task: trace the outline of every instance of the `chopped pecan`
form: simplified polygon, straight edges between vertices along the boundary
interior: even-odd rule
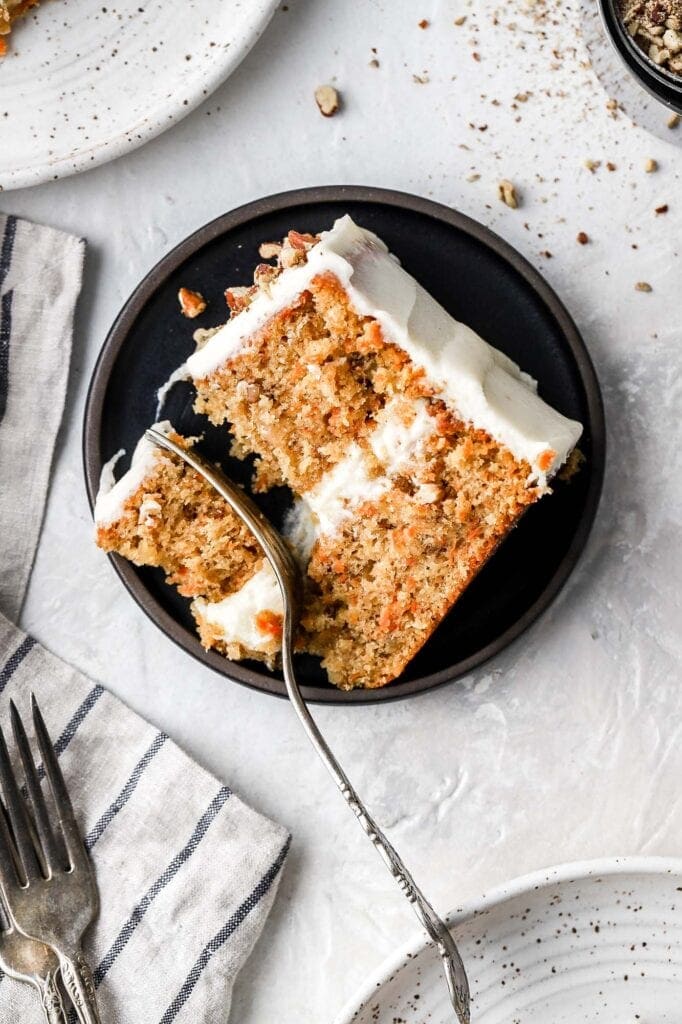
[[[184,316],[191,319],[195,318],[205,311],[207,304],[205,298],[198,292],[181,286],[178,292],[178,299],[181,311]]]

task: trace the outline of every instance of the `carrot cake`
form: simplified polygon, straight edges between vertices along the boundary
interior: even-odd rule
[[[7,50],[7,45],[6,41],[3,37],[8,35],[11,30],[13,22],[18,18],[27,13],[28,10],[36,4],[39,0],[0,0],[0,57],[4,56]]]
[[[233,455],[256,454],[255,491],[286,483],[296,498],[286,531],[305,569],[306,599],[298,640],[300,648],[321,656],[331,682],[343,688],[384,686],[400,674],[529,505],[549,491],[549,481],[574,448],[582,428],[547,405],[537,394],[535,382],[507,357],[447,313],[400,265],[377,237],[345,216],[318,237],[291,231],[282,244],[266,243],[260,254],[277,262],[257,266],[253,286],[227,289],[231,318],[189,358],[184,371],[196,388],[195,410],[229,433]],[[131,522],[124,540],[116,513],[103,525],[98,511],[98,542],[135,560],[154,559],[177,585],[182,561],[174,523],[181,519],[195,556],[188,571],[192,580],[214,566],[219,593],[202,585],[191,594],[202,642],[234,657],[239,649],[271,659],[282,604],[272,574],[252,545],[240,579],[236,575],[246,537],[225,526],[219,564],[193,523],[195,504],[180,495],[173,475],[157,483],[156,502],[178,510],[162,520],[149,555],[141,537],[145,487],[125,485]],[[216,501],[200,487],[202,518]],[[258,623],[270,623],[271,630],[261,651]],[[192,473],[175,466],[183,481]]]

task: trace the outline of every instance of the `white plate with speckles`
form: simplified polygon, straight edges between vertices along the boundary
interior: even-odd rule
[[[202,102],[236,67],[256,41],[276,9],[279,0],[118,0],[99,2],[92,0],[47,0],[18,23],[9,37],[9,52],[0,62],[0,189],[18,188],[69,175],[115,158],[165,130]]]
[[[567,865],[529,875],[508,884],[454,912],[449,918],[468,972],[472,993],[472,1024],[668,1024],[682,1022],[682,861],[659,858],[622,858]],[[383,966],[337,1018],[335,1024],[455,1024],[435,950],[421,941],[409,946]]]

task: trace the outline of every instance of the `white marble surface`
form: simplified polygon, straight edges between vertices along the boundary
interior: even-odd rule
[[[491,0],[409,3],[291,0],[232,79],[184,122],[137,152],[83,176],[0,197],[4,209],[84,234],[89,243],[85,288],[79,311],[69,398],[44,531],[22,621],[39,639],[129,701],[261,810],[288,824],[295,836],[292,853],[271,923],[239,983],[232,1018],[242,1024],[328,1022],[368,971],[415,930],[412,917],[316,760],[287,704],[229,684],[176,650],[135,607],[95,547],[80,465],[81,418],[88,378],[109,323],[137,281],[166,250],[203,222],[245,201],[287,188],[324,183],[367,183],[419,192],[461,209],[492,227],[542,269],[582,328],[604,388],[611,447],[605,491],[596,528],[580,565],[551,611],[515,646],[464,681],[402,704],[321,711],[318,718],[377,815],[441,910],[515,874],[555,862],[617,853],[682,854],[681,486],[680,443],[682,132],[666,129],[667,113],[639,98],[610,66],[587,3],[494,4]],[[344,111],[333,120],[322,119],[311,96],[316,86],[331,79],[344,92]],[[520,210],[507,209],[495,195],[501,177],[513,179],[524,198]],[[609,112],[600,80],[626,104],[627,112]],[[599,79],[589,65],[586,38],[599,60]],[[643,172],[650,155],[661,164],[655,175]],[[636,281],[651,282],[651,294],[634,291]],[[587,158],[603,162],[593,174],[582,165]],[[579,230],[589,233],[589,245],[575,243]],[[368,66],[377,47],[380,68]]]

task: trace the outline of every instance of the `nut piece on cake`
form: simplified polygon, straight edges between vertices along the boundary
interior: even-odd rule
[[[511,360],[451,316],[398,264],[378,238],[345,216],[319,236],[290,231],[279,252],[268,248],[277,264],[257,267],[254,283],[232,304],[231,318],[190,357],[184,369],[196,387],[195,411],[225,431],[225,449],[240,457],[255,456],[254,490],[287,484],[296,499],[285,530],[306,571],[306,593],[297,646],[320,657],[331,681],[342,688],[382,686],[398,677],[525,511],[549,492],[549,483],[574,448],[582,429],[539,399],[534,382]],[[214,517],[211,496],[187,491],[188,477],[176,466],[134,495],[128,483],[125,507],[134,520],[125,535],[99,518],[99,544],[147,564],[163,565],[171,581],[191,594],[202,642],[235,658],[240,650],[270,660],[277,648],[281,603],[272,574],[234,524],[220,529],[219,559],[207,525]],[[182,551],[164,525],[180,500],[186,513]],[[161,505],[152,541],[140,517],[150,498]],[[244,560],[244,578],[239,582],[237,566]]]

